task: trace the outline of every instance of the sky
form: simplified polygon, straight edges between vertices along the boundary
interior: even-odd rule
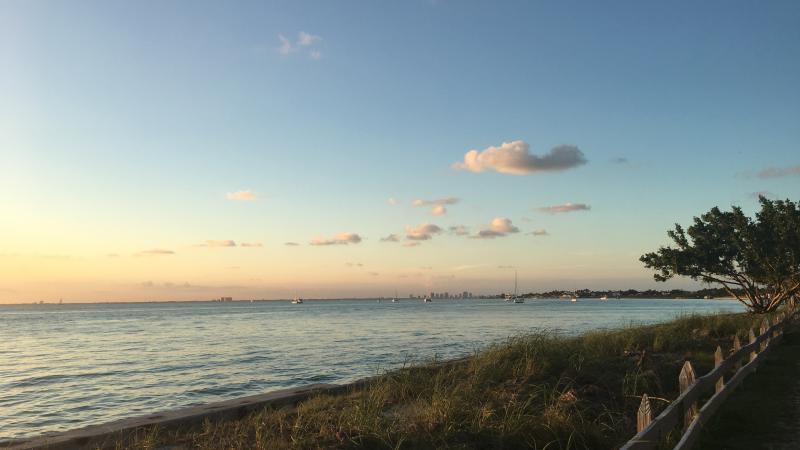
[[[668,243],[666,230],[714,207],[740,206],[751,215],[758,208],[757,194],[800,200],[800,3],[795,1],[615,2],[565,1],[480,2],[440,0],[316,2],[294,1],[220,2],[186,1],[6,1],[0,3],[0,302],[75,301],[200,300],[224,296],[239,298],[386,296],[435,291],[493,293],[512,290],[515,269],[523,292],[557,289],[683,288],[700,286],[685,279],[656,284],[637,257]]]

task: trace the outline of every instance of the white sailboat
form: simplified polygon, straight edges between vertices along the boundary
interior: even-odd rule
[[[391,301],[396,303],[397,301],[398,303],[398,299],[397,290],[395,290],[395,294]]]
[[[517,290],[518,292],[518,281],[517,272],[515,269],[515,283],[514,294],[511,298],[511,301],[516,304],[519,304],[524,303],[524,297],[519,296]]]

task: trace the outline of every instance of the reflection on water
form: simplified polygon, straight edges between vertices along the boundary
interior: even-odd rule
[[[351,381],[413,360],[462,356],[517,333],[545,329],[571,333],[630,324],[663,321],[692,312],[742,311],[740,304],[730,301],[678,300],[610,300],[606,302],[586,299],[575,303],[559,300],[530,300],[524,304],[511,304],[496,300],[440,300],[425,305],[418,300],[402,300],[398,303],[348,300],[334,301],[308,301],[301,306],[282,302],[265,302],[68,305],[0,305],[0,440],[63,430],[161,410],[252,394],[311,383]]]

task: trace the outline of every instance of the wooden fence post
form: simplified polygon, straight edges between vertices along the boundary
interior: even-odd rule
[[[644,429],[652,422],[652,410],[649,398],[646,393],[643,394],[641,402],[637,412],[637,433],[641,432]]]
[[[764,318],[761,325],[760,330],[760,335],[766,335],[769,327],[769,324],[767,318]],[[760,351],[762,352],[766,349],[769,344],[770,339],[768,335],[767,335],[765,339],[761,341],[760,347]]]
[[[723,361],[723,355],[720,346],[717,346],[714,356],[715,364],[715,368],[720,366]],[[718,393],[722,391],[724,387],[724,375],[721,375],[719,379],[716,381],[715,388],[715,393]]]
[[[750,328],[749,333],[749,343],[753,344],[756,340],[756,338],[754,332],[752,328]],[[754,348],[751,352],[750,357],[750,362],[754,361],[757,357],[757,353],[755,349]]]
[[[737,333],[734,338],[733,343],[733,351],[734,353],[740,350],[741,348],[741,343]],[[740,358],[736,361],[735,368],[737,372],[741,367],[741,358]]]
[[[687,360],[684,364],[679,375],[679,385],[681,394],[687,390],[695,381],[695,372],[689,360]],[[697,403],[696,401],[689,405],[684,407],[684,428],[688,428],[697,413]]]

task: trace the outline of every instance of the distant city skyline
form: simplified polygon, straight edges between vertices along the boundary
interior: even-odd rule
[[[703,287],[685,278],[658,285],[637,258],[669,242],[666,230],[714,207],[740,206],[752,215],[759,196],[800,200],[800,3],[791,1],[760,3],[741,1],[645,3],[467,2],[419,0],[389,4],[361,1],[221,4],[207,1],[161,3],[14,1],[0,3],[0,165],[5,169],[0,180],[0,303],[76,301],[196,300],[217,298],[390,297],[396,292],[471,292],[477,295],[510,291],[517,270],[520,292],[560,289],[666,289]]]

